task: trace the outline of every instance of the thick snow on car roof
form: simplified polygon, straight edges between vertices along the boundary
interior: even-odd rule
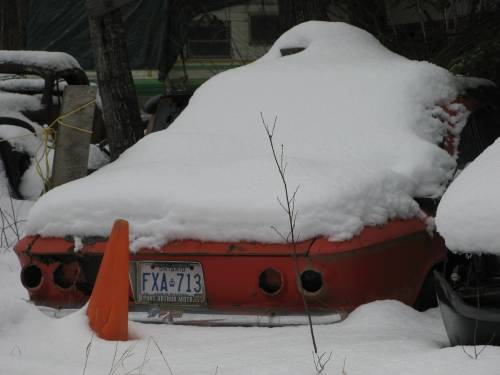
[[[25,66],[30,66],[42,69],[61,70],[76,68],[82,69],[75,58],[68,54],[63,52],[33,51],[21,50],[23,51],[11,50],[2,50],[0,53],[0,64],[13,64]]]
[[[456,252],[466,252],[493,253],[500,254],[499,230],[500,226],[500,199],[499,195],[500,177],[499,173],[500,161],[500,139],[489,147],[461,172],[444,194],[438,208],[436,219],[437,229],[444,238],[449,249]]]
[[[464,82],[443,69],[429,63],[412,61],[390,52],[368,33],[343,23],[309,22],[295,27],[280,37],[267,54],[256,62],[215,76],[197,90],[184,111],[167,130],[148,135],[121,156],[119,160],[87,177],[54,189],[40,199],[31,211],[26,231],[47,236],[78,235],[107,235],[115,218],[124,218],[130,221],[134,247],[156,246],[175,239],[193,239],[227,241],[250,240],[269,242],[282,241],[271,226],[287,235],[287,217],[275,198],[284,192],[261,119],[271,123],[278,117],[274,139],[279,149],[283,143],[287,165],[287,179],[290,190],[300,185],[296,198],[297,218],[296,230],[302,239],[323,235],[333,240],[347,239],[360,232],[364,226],[382,224],[392,218],[406,218],[423,215],[412,196],[440,196],[456,164],[454,158],[436,145],[442,141],[447,125],[439,119],[444,115],[441,106],[455,100]],[[305,47],[304,52],[282,57],[279,49],[288,47]],[[463,123],[454,125],[458,131]]]

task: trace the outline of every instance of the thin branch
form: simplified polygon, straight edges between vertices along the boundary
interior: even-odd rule
[[[294,210],[295,206],[295,201],[296,195],[300,187],[300,185],[298,185],[292,195],[291,202],[293,204],[292,206],[292,210]]]
[[[86,370],[91,349],[93,342],[94,337],[94,333],[92,333],[90,340],[86,347],[85,352],[85,359],[83,371],[82,375],[85,375]]]
[[[125,368],[124,363],[127,359],[133,356],[133,350],[135,346],[136,345],[131,345],[126,348],[122,354],[114,364],[110,371],[109,375],[115,375],[121,365],[121,367]]]
[[[14,207],[13,200],[10,188],[9,186],[9,198],[12,215],[14,223],[17,223],[16,216],[15,208]],[[20,238],[19,236],[19,233],[17,225],[14,226],[15,230],[15,232],[18,242]]]
[[[344,357],[343,365],[342,370],[342,375],[347,375],[347,373],[345,369],[346,363],[346,357]]]
[[[474,355],[468,353],[463,345],[461,345],[463,352],[472,359],[478,359],[487,346],[489,346],[496,336],[494,332],[492,336],[488,342],[478,351],[477,348],[477,336],[479,321],[477,314],[479,311],[481,306],[480,303],[480,294],[478,285],[476,283],[476,312],[474,328],[473,335],[473,347]],[[471,263],[473,268],[475,263]]]
[[[1,235],[0,242],[1,246],[6,248],[9,247],[8,240],[5,229],[5,220],[3,209],[0,208],[0,213],[2,224],[2,230]]]
[[[295,229],[296,219],[296,215],[294,215],[296,192],[299,190],[297,186],[291,199],[290,196],[288,186],[286,179],[286,166],[284,154],[284,145],[281,143],[281,152],[279,158],[276,152],[273,138],[276,127],[278,117],[275,116],[272,128],[266,123],[262,111],[260,114],[262,123],[267,134],[274,161],[283,184],[286,205],[284,204],[278,199],[282,208],[285,207],[288,218],[290,232],[286,238],[286,242],[291,246],[292,254],[294,261],[295,270],[297,277],[300,281],[300,269],[297,255]],[[305,312],[308,318],[309,327],[314,351],[316,355],[318,351],[311,316],[307,302],[304,295],[304,291],[300,282],[298,283]],[[274,229],[280,236],[282,239],[284,237],[274,227]]]
[[[294,214],[293,219],[293,226],[295,229],[296,224],[297,216],[298,211]],[[297,239],[298,241],[298,236]]]
[[[287,238],[274,226],[271,226],[271,230],[272,229],[286,242],[288,242]]]
[[[318,353],[313,353],[313,360],[317,374],[318,374],[322,373],[325,368],[326,364],[330,361],[332,356],[332,352],[330,352],[328,358],[324,359],[326,354],[327,353],[323,353],[320,355],[316,354]],[[344,360],[344,364],[345,366],[345,362]]]
[[[113,372],[113,370],[115,363],[118,347],[118,340],[115,344],[115,346],[113,358],[111,366],[109,372],[109,374],[112,374]]]
[[[271,133],[271,139],[274,135],[274,134],[277,122],[278,116],[276,115],[274,119]],[[264,121],[262,114],[261,112],[261,116]]]
[[[149,349],[151,341],[151,338],[149,338],[147,344],[147,345],[144,356],[143,360],[140,366],[139,367],[139,375],[141,375],[143,370],[144,364],[145,366],[147,356]]]
[[[171,375],[174,375],[172,370],[168,362],[166,357],[160,347],[156,340],[151,335],[151,339],[155,345],[163,359]]]
[[[464,346],[465,345],[461,345],[461,347],[464,353],[472,359],[475,359],[472,355],[467,352]]]
[[[286,213],[288,213],[288,209],[283,203],[279,197],[278,195],[276,198],[278,202],[281,207],[285,212]]]
[[[492,342],[496,336],[496,335],[497,334],[493,333],[490,339],[487,344],[485,344],[477,354],[477,357],[479,357],[486,347],[491,345]]]

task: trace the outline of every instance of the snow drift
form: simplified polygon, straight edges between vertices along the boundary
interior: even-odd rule
[[[500,164],[500,140],[497,140],[464,169],[448,188],[441,201],[437,211],[436,222],[438,231],[445,239],[447,247],[453,251],[462,252],[472,252],[500,254],[499,230],[500,226],[500,202],[498,191],[500,184],[500,176],[498,172]]]
[[[77,235],[107,235],[115,218],[124,218],[130,221],[133,247],[160,245],[174,239],[190,239],[229,241],[247,240],[278,242],[281,238],[269,227],[274,226],[283,233],[287,233],[287,218],[275,199],[284,191],[273,160],[261,117],[271,124],[277,116],[275,140],[278,147],[283,144],[288,165],[287,178],[290,189],[300,186],[297,196],[297,231],[302,239],[322,235],[334,240],[349,239],[367,225],[379,225],[392,218],[407,218],[423,215],[413,197],[440,197],[456,165],[454,158],[438,147],[447,128],[441,107],[453,101],[463,89],[463,80],[430,63],[412,61],[390,52],[367,32],[343,23],[309,22],[295,27],[280,37],[267,54],[256,62],[215,76],[197,90],[186,109],[167,130],[148,135],[113,163],[87,177],[52,190],[37,202],[30,213],[27,232],[48,236]],[[305,51],[282,58],[280,48],[304,46]]]

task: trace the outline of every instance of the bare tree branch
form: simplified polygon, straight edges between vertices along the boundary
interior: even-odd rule
[[[290,245],[296,274],[299,281],[298,283],[305,312],[308,318],[310,332],[313,348],[313,360],[317,374],[321,373],[332,357],[332,351],[326,359],[326,352],[318,355],[318,351],[310,311],[308,305],[300,279],[300,268],[297,253],[297,242],[299,237],[295,232],[297,216],[297,212],[295,208],[296,198],[299,187],[298,185],[290,196],[288,184],[286,178],[286,168],[288,164],[285,160],[284,149],[284,145],[281,143],[281,151],[279,156],[277,155],[273,139],[277,121],[277,116],[275,116],[272,127],[266,122],[262,113],[260,113],[262,123],[266,132],[268,138],[274,161],[281,179],[284,191],[286,205],[278,196],[277,199],[281,207],[286,213],[288,218],[289,232],[286,238],[275,226],[270,226],[286,243]]]

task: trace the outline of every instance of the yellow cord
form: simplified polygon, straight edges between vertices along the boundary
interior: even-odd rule
[[[92,134],[93,132],[86,129],[80,128],[76,126],[72,125],[66,123],[61,120],[61,121],[58,122],[61,126],[69,128],[75,130],[83,132],[88,134]]]
[[[49,153],[49,149],[53,148],[52,143],[55,143],[55,130],[54,128],[56,124],[75,130],[90,134],[93,132],[61,121],[70,116],[79,112],[88,106],[93,104],[97,101],[94,99],[76,108],[57,117],[50,125],[46,126],[42,129],[42,142],[35,152],[34,160],[35,162],[35,168],[37,173],[43,181],[44,193],[47,191],[50,185],[50,176],[49,172],[50,168]],[[27,135],[18,136],[0,140],[1,141],[10,141],[10,140],[32,136],[32,134],[25,134]],[[43,146],[43,152],[40,158],[38,158],[39,152]],[[42,160],[45,165],[45,174],[41,166]]]
[[[88,106],[96,102],[96,98],[78,107],[71,111],[65,113],[61,115],[52,122],[48,127],[48,128],[52,128],[54,126],[62,120],[67,117],[77,113],[78,112],[82,110]],[[81,130],[86,131],[85,129],[78,128],[78,130]]]

